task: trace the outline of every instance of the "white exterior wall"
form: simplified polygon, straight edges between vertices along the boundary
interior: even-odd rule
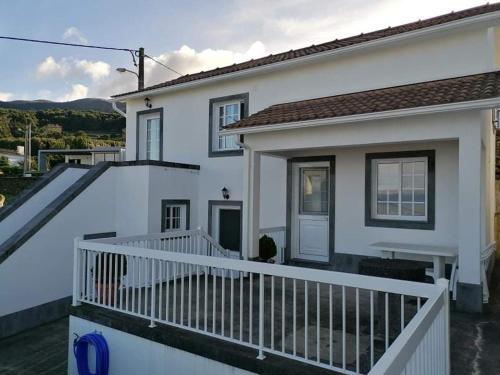
[[[184,169],[165,168],[156,166],[123,166],[109,168],[11,255],[0,264],[0,317],[12,313],[70,296],[72,292],[73,252],[73,239],[84,234],[99,233],[116,231],[118,236],[141,234],[160,231],[160,199],[177,199],[179,191],[183,191],[185,199],[189,199],[196,208],[196,195],[192,188],[197,186],[197,172]],[[152,218],[150,224],[147,218]]]
[[[491,219],[481,219],[481,169],[485,168],[494,173],[493,165],[481,167],[480,154],[482,128],[488,129],[488,119],[482,111],[467,111],[386,120],[368,121],[360,123],[335,125],[246,135],[245,141],[254,152],[274,153],[280,156],[336,155],[336,178],[335,251],[368,255],[380,255],[369,248],[370,243],[381,241],[398,241],[427,244],[458,246],[459,255],[460,281],[465,283],[480,284],[479,273],[481,237],[481,221],[483,228],[491,227]],[[436,149],[436,213],[434,230],[422,230],[370,227],[364,226],[364,199],[365,153],[377,151],[411,150],[416,149]],[[261,182],[266,180],[261,175]],[[491,121],[489,128],[491,134]]]
[[[495,33],[483,28],[477,28],[436,34],[379,48],[370,48],[362,51],[325,58],[313,63],[296,65],[289,68],[244,78],[236,78],[160,95],[146,94],[152,101],[153,108],[164,108],[163,133],[163,160],[200,164],[198,217],[202,227],[207,228],[208,200],[220,200],[222,186],[230,190],[232,200],[243,200],[243,179],[244,163],[242,157],[230,157],[208,158],[208,143],[209,99],[248,92],[250,114],[277,103],[377,88],[469,74],[492,70],[497,63],[492,51]],[[278,213],[285,210],[285,160],[262,156],[262,179],[268,181],[273,180],[274,184],[267,184],[265,193],[261,194],[261,227],[284,226],[284,216]],[[136,159],[136,112],[146,109],[141,98],[127,101],[127,160]]]
[[[69,296],[72,292],[73,254],[73,239],[85,233],[91,233],[109,231],[113,230],[115,200],[109,198],[113,196],[115,174],[116,170],[110,169],[79,195],[10,256],[0,264],[0,316],[26,309]]]
[[[151,375],[164,374],[187,375],[204,375],[208,374],[227,375],[249,375],[253,373],[234,367],[197,355],[136,336],[76,317],[71,315],[69,329],[68,362],[68,375],[78,375],[75,358],[73,352],[73,346],[74,332],[80,336],[97,331],[103,334],[109,348],[109,375],[125,375],[132,374]],[[89,355],[89,360],[93,361],[95,357]]]
[[[150,169],[149,180],[149,194],[148,205],[149,209],[148,222],[148,233],[157,233],[161,231],[161,201],[165,199],[184,199],[190,201],[190,228],[194,229],[198,227],[198,185],[199,171],[191,170],[182,170],[180,174],[178,169],[156,167],[158,168]]]

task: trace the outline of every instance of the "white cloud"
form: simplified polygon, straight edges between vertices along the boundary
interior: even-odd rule
[[[1,92],[0,90],[0,101],[7,101],[11,99],[13,95],[12,93],[6,92]]]
[[[41,79],[48,77],[58,77],[62,78],[66,76],[69,72],[71,67],[67,59],[61,59],[58,63],[52,56],[48,56],[43,62],[38,65],[37,70],[37,78]]]
[[[51,56],[48,56],[43,62],[38,65],[36,74],[38,79],[53,78],[65,78],[69,77],[76,78],[80,78],[86,75],[94,81],[97,81],[110,75],[111,67],[108,63],[101,61],[97,61],[81,60],[69,58],[63,58],[57,61]]]
[[[70,92],[58,98],[57,97],[57,101],[62,101],[62,102],[75,100],[85,98],[87,97],[89,89],[85,86],[81,84],[73,84]]]
[[[174,51],[164,53],[153,57],[157,60],[183,74],[195,73],[229,65],[266,55],[266,48],[262,42],[256,41],[250,45],[246,51],[240,52],[223,49],[206,49],[201,51],[197,51],[189,46],[185,45]],[[101,96],[107,96],[137,89],[137,80],[134,75],[125,73],[121,74],[117,74],[113,80],[103,80],[96,88],[96,95]],[[146,58],[145,67],[145,84],[148,86],[169,80],[179,76],[158,64]]]
[[[82,32],[77,28],[73,26],[65,30],[64,34],[63,35],[63,39],[65,40],[86,44],[88,43],[88,41],[84,36]]]
[[[110,65],[102,61],[94,61],[96,62],[85,60],[74,60],[74,66],[92,78],[92,80],[97,81],[109,75],[111,69]]]

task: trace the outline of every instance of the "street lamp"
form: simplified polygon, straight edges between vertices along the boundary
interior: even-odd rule
[[[135,72],[131,70],[121,67],[120,68],[116,68],[116,71],[120,73],[124,73],[126,72],[131,73],[137,76],[138,79],[139,77],[138,73]]]

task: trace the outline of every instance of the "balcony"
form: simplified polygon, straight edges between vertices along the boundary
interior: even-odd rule
[[[145,319],[151,329],[163,324],[219,339],[255,350],[256,359],[264,359],[268,353],[345,374],[449,374],[449,319],[447,281],[442,279],[437,285],[424,284],[288,266],[260,263],[229,258],[227,252],[201,230],[193,230],[140,236],[75,242],[73,305],[87,304]]]

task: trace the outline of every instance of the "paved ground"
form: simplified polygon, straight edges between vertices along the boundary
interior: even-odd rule
[[[491,281],[491,296],[490,303],[487,313],[480,315],[474,315],[452,312],[451,317],[451,362],[453,375],[495,375],[500,373],[500,261],[497,260],[496,268]]]
[[[66,318],[57,321],[2,340],[0,342],[0,375],[60,375],[67,374],[68,321]]]
[[[500,373],[500,267],[497,268],[492,281],[492,297],[490,306],[487,312],[481,316],[452,312],[451,321],[451,335],[452,375],[463,375],[496,374]],[[32,374],[45,375],[51,375],[66,374],[67,360],[68,335],[67,331],[68,319],[63,319],[0,341],[0,375],[28,375]]]

